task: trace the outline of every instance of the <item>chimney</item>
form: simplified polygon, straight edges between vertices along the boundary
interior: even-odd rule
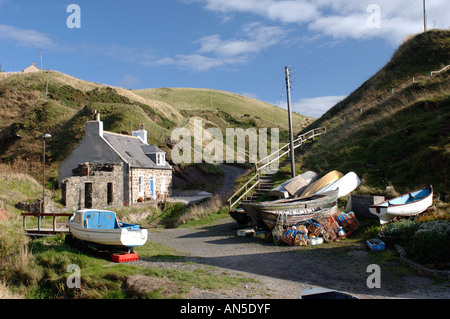
[[[86,130],[85,135],[93,137],[94,136],[98,136],[103,137],[103,123],[100,119],[100,112],[99,114],[96,110],[92,112],[94,113],[94,119],[95,120],[93,120],[86,122]]]
[[[132,136],[139,137],[143,143],[147,144],[148,146],[147,137],[147,130],[146,132],[144,124],[139,124],[138,126],[138,130],[132,132]]]

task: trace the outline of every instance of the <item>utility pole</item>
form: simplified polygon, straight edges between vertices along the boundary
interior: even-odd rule
[[[47,80],[46,89],[45,100],[47,100],[48,94],[49,77],[49,68],[47,71]]]
[[[51,135],[47,133],[45,135],[44,133],[42,137],[43,139],[43,186],[43,194],[42,209],[42,213],[45,214],[45,139],[47,138],[51,138]]]
[[[425,0],[423,0],[423,11],[424,27],[424,32],[428,31],[427,30],[427,22],[426,11],[426,7]]]
[[[293,142],[293,133],[292,124],[291,107],[290,86],[289,71],[289,67],[287,66],[286,65],[285,70],[286,87],[287,93],[287,102],[289,121],[290,144],[291,167],[291,172],[292,178],[295,177],[295,162]]]

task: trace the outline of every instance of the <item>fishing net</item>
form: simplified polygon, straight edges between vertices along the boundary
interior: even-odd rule
[[[275,226],[272,231],[273,242],[277,245],[278,245],[283,241],[282,238],[286,228],[288,227],[288,223],[287,216],[285,213],[282,213],[278,214],[277,219]]]

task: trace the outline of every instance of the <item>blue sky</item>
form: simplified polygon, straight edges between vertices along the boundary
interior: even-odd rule
[[[409,36],[423,31],[423,15],[422,0],[309,0],[150,0],[111,1],[0,0],[0,63],[3,71],[20,71],[33,62],[40,67],[40,50],[43,50],[43,68],[55,70],[89,81],[132,89],[167,87],[193,87],[223,90],[245,95],[282,107],[286,105],[284,66],[291,66],[293,110],[304,115],[318,117],[340,100],[352,92],[388,62],[397,47]],[[450,28],[450,12],[447,0],[427,0],[427,28]],[[68,28],[67,20],[75,12],[66,10],[71,3],[80,7],[80,28]]]

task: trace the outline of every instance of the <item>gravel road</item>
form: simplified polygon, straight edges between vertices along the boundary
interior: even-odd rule
[[[361,298],[450,298],[450,282],[417,275],[405,267],[398,261],[380,261],[376,252],[370,252],[362,245],[345,246],[342,242],[326,243],[321,245],[304,247],[278,246],[257,238],[237,236],[238,224],[229,217],[209,225],[200,227],[169,229],[161,229],[149,233],[149,241],[158,242],[174,249],[185,257],[174,261],[140,260],[135,263],[147,266],[185,269],[202,268],[213,269],[219,273],[224,273],[256,279],[258,283],[247,283],[233,290],[207,291],[192,289],[187,298],[197,299],[206,298],[218,299],[227,298],[247,299],[245,298],[284,299],[299,298],[300,293],[305,289],[319,287],[339,290]],[[367,271],[368,265],[380,263],[381,277],[381,288],[367,288],[367,279],[372,273]]]

